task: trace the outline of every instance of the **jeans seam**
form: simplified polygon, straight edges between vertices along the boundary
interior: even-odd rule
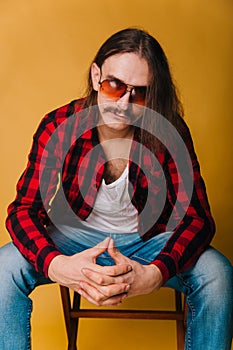
[[[191,333],[190,329],[192,324],[195,317],[195,309],[193,305],[190,301],[190,298],[188,297],[186,298],[188,306],[188,307],[191,313],[191,320],[186,330],[187,334],[187,343],[188,349],[191,349]]]
[[[32,310],[32,302],[30,299],[29,304],[27,315],[27,326],[26,330],[27,334],[27,350],[30,350],[31,348],[31,332],[30,321]]]
[[[151,263],[149,262],[151,261],[140,256],[138,256],[135,254],[131,256],[131,260],[133,258],[137,259],[142,260],[147,264]]]
[[[194,306],[191,302],[189,297],[187,294],[186,299],[186,301],[188,305],[189,312],[191,312],[191,320],[189,323],[187,328],[186,329],[186,337],[187,341],[185,345],[185,347],[187,350],[191,350],[191,334],[190,329],[193,321],[195,317],[195,310]],[[181,280],[183,285],[187,287],[193,291],[194,289],[193,284],[190,284],[183,278],[181,274],[178,274],[177,277]]]

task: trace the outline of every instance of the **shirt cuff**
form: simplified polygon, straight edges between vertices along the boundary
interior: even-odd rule
[[[162,253],[158,255],[155,260],[150,263],[155,265],[160,269],[163,279],[163,284],[164,284],[171,278],[177,274],[177,266],[175,262],[171,256],[167,254]]]
[[[48,269],[51,262],[56,256],[61,255],[63,254],[52,245],[48,245],[41,250],[40,251],[37,256],[36,265],[36,270],[41,273],[47,278],[48,278]]]

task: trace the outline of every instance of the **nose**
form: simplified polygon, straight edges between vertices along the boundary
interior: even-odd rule
[[[131,90],[127,90],[124,95],[120,97],[117,101],[117,105],[123,110],[127,110],[128,108],[129,103],[131,94]]]

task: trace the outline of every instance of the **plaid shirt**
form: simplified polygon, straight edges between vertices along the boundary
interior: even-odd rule
[[[33,137],[33,143],[29,156],[28,164],[17,185],[17,194],[15,200],[9,205],[6,225],[14,243],[21,253],[36,269],[47,277],[49,264],[53,258],[61,253],[56,247],[49,235],[47,228],[51,224],[64,222],[65,218],[70,217],[72,221],[76,215],[82,220],[86,219],[91,212],[103,177],[106,160],[103,150],[99,144],[97,130],[90,114],[84,121],[79,115],[81,104],[79,100],[70,103],[50,113],[44,117]],[[172,226],[173,234],[157,257],[151,263],[156,265],[162,272],[164,283],[171,277],[193,265],[200,255],[209,244],[214,234],[215,226],[210,211],[204,183],[201,177],[199,166],[194,150],[192,141],[187,125],[183,121],[181,135],[190,155],[193,174],[193,191],[190,201],[186,192],[184,175],[179,174],[174,160],[168,151],[158,152],[156,156],[159,164],[153,168],[153,161],[145,146],[142,153],[139,152],[140,144],[136,127],[129,162],[129,190],[131,201],[138,211],[138,230],[143,240],[149,239],[153,236],[169,230]],[[165,200],[160,185],[164,176],[166,183]],[[159,204],[164,201],[163,211],[158,212]],[[141,154],[141,162],[139,167],[138,154]]]

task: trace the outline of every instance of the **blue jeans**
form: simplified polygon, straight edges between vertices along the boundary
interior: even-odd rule
[[[165,285],[182,292],[187,296],[188,312],[185,350],[230,350],[233,326],[233,278],[232,267],[228,260],[211,246],[200,257],[196,264],[191,268],[169,280]],[[30,320],[32,308],[32,302],[29,295],[35,287],[42,284],[51,283],[51,281],[35,271],[11,242],[0,249],[0,350],[26,350],[31,348],[30,341]],[[110,234],[93,231],[87,237],[87,229],[81,230],[78,235],[62,226],[60,231],[56,229],[51,229],[51,235],[58,248],[66,255],[71,255],[93,246],[109,235],[115,239],[118,249],[125,255],[143,264],[147,264],[152,261],[163,247],[170,236],[172,232],[166,232],[155,237],[144,243],[137,234]],[[113,261],[105,252],[97,259],[97,263],[103,265],[112,265]]]

